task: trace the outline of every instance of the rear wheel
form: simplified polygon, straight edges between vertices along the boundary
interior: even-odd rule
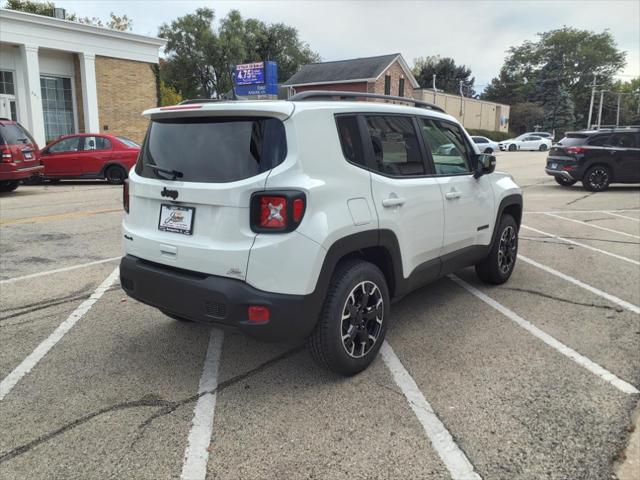
[[[508,148],[509,151],[515,151],[517,148],[518,147],[514,144],[510,144]]]
[[[121,166],[114,165],[107,168],[105,172],[105,177],[109,184],[115,184],[119,184],[118,185],[123,183],[127,176],[126,172]]]
[[[19,185],[19,181],[4,181],[0,182],[0,193],[4,193],[11,192],[17,189]]]
[[[476,273],[483,282],[493,284],[501,284],[506,282],[510,277],[515,266],[517,256],[518,244],[518,230],[517,225],[512,215],[504,214],[500,221],[494,242],[491,247],[489,254],[484,260],[475,266]]]
[[[611,179],[611,172],[609,168],[603,165],[595,165],[586,171],[582,180],[582,183],[585,189],[595,192],[606,190],[609,186]]]
[[[546,144],[541,144],[539,147],[539,151],[546,151],[548,147],[547,146]]]
[[[348,376],[356,374],[367,368],[376,356],[384,340],[388,321],[390,299],[385,277],[375,265],[361,260],[350,260],[338,266],[333,276],[321,314],[315,329],[307,341],[308,346],[315,361],[322,366],[334,372]]]
[[[557,183],[562,186],[568,187],[574,185],[577,181],[578,180],[572,179],[568,179],[564,177],[559,176],[555,176],[554,178]]]

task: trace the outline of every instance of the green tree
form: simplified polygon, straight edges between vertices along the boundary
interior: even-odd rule
[[[559,87],[555,95],[555,100],[546,103],[545,115],[543,127],[545,131],[556,132],[558,138],[568,131],[575,129],[575,110],[574,103],[567,89],[563,87]]]
[[[272,60],[278,64],[280,80],[287,79],[304,64],[319,61],[319,56],[300,40],[296,29],[280,23],[270,24],[254,19],[243,19],[238,10],[233,10],[221,20],[218,30],[214,28],[215,13],[212,9],[200,8],[195,13],[186,15],[160,27],[160,36],[167,39],[167,60],[160,70],[161,78],[180,92],[185,98],[222,96],[232,88],[232,72],[235,65],[242,63]]]
[[[180,103],[183,99],[180,93],[174,88],[166,84],[164,81],[160,80],[159,90],[160,94],[160,106],[176,105],[176,104]]]
[[[522,102],[511,105],[509,117],[509,126],[510,130],[519,134],[529,131],[532,131],[536,125],[542,125],[545,118],[545,112],[542,106],[536,103],[530,102]]]
[[[547,113],[552,107],[546,104],[556,102],[562,89],[565,89],[574,105],[576,121],[578,125],[586,124],[590,98],[590,87],[595,73],[598,77],[598,84],[606,88],[612,85],[614,76],[625,64],[625,53],[619,50],[610,32],[606,30],[600,33],[564,26],[562,28],[539,34],[537,41],[525,41],[522,45],[511,47],[498,77],[494,78],[483,94],[483,99],[507,103],[513,105],[519,102],[536,101],[543,104]]]
[[[452,58],[436,56],[431,56],[427,57],[420,57],[414,60],[413,73],[421,87],[431,88],[433,81],[433,75],[436,74],[436,89],[449,93],[459,95],[460,91],[460,82],[462,82],[464,95],[470,97],[475,95],[474,85],[475,79],[472,75],[471,70],[464,65],[456,65]]]

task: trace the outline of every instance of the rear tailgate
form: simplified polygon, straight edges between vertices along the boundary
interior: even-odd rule
[[[153,262],[174,266],[181,269],[244,280],[250,251],[256,235],[250,228],[249,216],[251,194],[264,189],[273,162],[281,162],[286,154],[286,141],[281,120],[287,118],[292,107],[276,109],[257,108],[253,102],[247,102],[242,110],[235,104],[218,105],[182,110],[153,110],[150,114],[152,122],[137,165],[129,178],[130,211],[123,221],[124,245],[127,253]],[[280,138],[284,144],[273,150],[274,138]]]

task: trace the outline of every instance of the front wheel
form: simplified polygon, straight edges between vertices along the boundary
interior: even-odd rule
[[[476,273],[483,282],[496,285],[505,283],[510,277],[515,266],[517,256],[518,244],[518,227],[513,217],[508,214],[504,214],[500,220],[496,235],[488,256],[482,261],[475,266]]]
[[[609,168],[603,165],[595,165],[587,170],[584,175],[582,182],[585,189],[595,192],[606,190],[609,186],[611,179],[611,173]]]
[[[555,182],[562,186],[568,187],[574,185],[577,181],[578,180],[572,179],[571,180],[561,176],[554,176]]]
[[[314,331],[308,339],[307,344],[315,361],[322,366],[336,373],[347,376],[355,375],[368,367],[376,356],[384,340],[387,329],[390,300],[386,280],[381,271],[373,264],[360,260],[352,260],[339,265],[333,276],[318,323]]]
[[[508,148],[509,151],[516,151],[517,147],[515,144],[510,144]]]
[[[0,193],[6,193],[11,192],[17,189],[19,185],[19,181],[4,181],[0,182]]]

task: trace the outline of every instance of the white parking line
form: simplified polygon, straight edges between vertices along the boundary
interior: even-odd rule
[[[632,217],[618,214],[610,211],[605,211],[607,212],[602,212],[609,215],[625,219],[632,220],[638,222],[640,222],[640,218]]]
[[[181,480],[204,480],[206,476],[210,445],[213,427],[214,414],[216,402],[216,395],[215,391],[218,385],[218,370],[222,347],[223,333],[216,329],[212,329],[198,389],[200,396],[195,406],[192,422],[192,426],[188,438],[188,444],[185,450],[181,476]]]
[[[538,262],[525,256],[518,254],[518,259],[523,261],[576,285],[595,294],[632,312],[637,314],[640,313],[640,307],[600,290],[577,279]]]
[[[535,228],[527,226],[523,224],[521,227],[551,238],[555,238],[564,242],[578,246],[600,253],[628,262],[635,265],[640,265],[640,262],[623,256],[619,255],[585,244],[553,234],[539,230]]]
[[[628,394],[635,394],[640,393],[638,389],[629,383],[623,380],[594,362],[564,344],[558,340],[535,326],[514,312],[485,294],[473,286],[454,275],[447,276],[460,286],[499,312],[560,353],[564,355],[586,369],[609,383],[621,391]]]
[[[612,229],[598,225],[579,220],[565,217],[552,213],[546,213],[547,216],[564,220],[579,224],[585,225],[594,228],[612,233],[634,238],[640,239],[640,236]]]
[[[480,475],[475,472],[474,468],[462,450],[458,447],[450,433],[439,419],[411,376],[405,368],[387,341],[382,344],[380,352],[382,358],[389,369],[395,382],[402,391],[410,406],[423,427],[434,448],[450,473],[453,480],[481,480]]]
[[[620,210],[563,210],[541,211],[525,211],[524,214],[543,214],[552,213],[559,214],[582,213],[600,213],[623,212],[640,212],[640,209],[622,209]],[[633,218],[632,216],[627,218]]]
[[[25,375],[34,367],[92,307],[119,277],[119,267],[116,267],[113,271],[96,289],[91,296],[79,305],[54,331],[50,336],[40,343],[32,353],[27,357],[6,377],[0,383],[0,401],[6,396],[20,380]]]
[[[105,259],[76,265],[57,269],[44,271],[32,274],[7,279],[3,280],[0,280],[0,284],[4,284],[11,283],[32,278],[54,274],[73,270],[77,269],[109,262],[121,259],[121,256]]]

